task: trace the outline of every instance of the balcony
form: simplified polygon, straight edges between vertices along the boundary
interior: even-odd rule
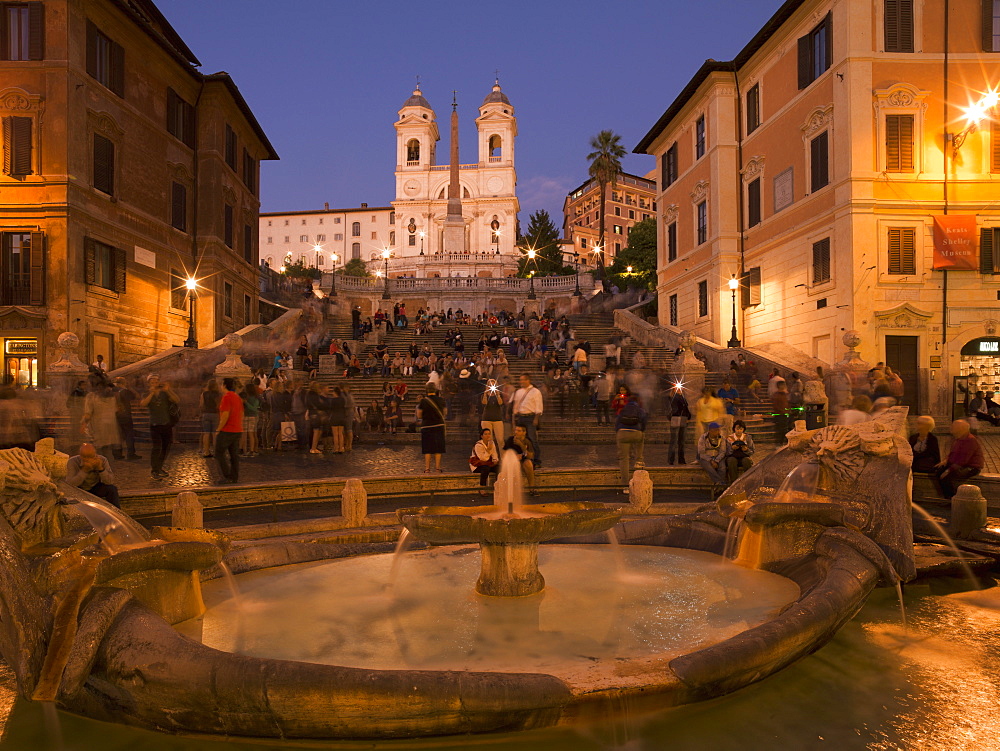
[[[406,161],[406,167],[412,167],[419,166],[420,164],[419,160],[410,160]]]
[[[438,277],[408,278],[389,278],[389,293],[426,293],[456,291],[510,292],[527,294],[531,282],[527,279],[512,277]],[[385,280],[377,277],[358,277],[338,275],[336,280],[337,290],[347,292],[354,291],[378,295],[384,290]],[[561,293],[572,292],[576,287],[576,275],[562,276],[536,277],[534,281],[536,291],[548,293]],[[593,278],[590,273],[580,272],[580,287],[584,292],[595,288]],[[322,289],[329,290],[331,286],[331,272],[323,272]]]
[[[488,162],[492,164],[494,164],[501,163],[502,159],[502,156],[489,156],[488,158]]]

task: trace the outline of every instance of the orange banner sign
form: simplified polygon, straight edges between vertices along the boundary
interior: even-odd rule
[[[934,217],[934,228],[933,233],[934,245],[933,270],[978,270],[977,245],[976,240],[977,230],[976,217],[972,215],[945,215]]]

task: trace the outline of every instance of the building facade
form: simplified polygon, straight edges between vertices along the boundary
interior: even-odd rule
[[[145,0],[28,0],[0,3],[3,43],[0,47],[0,105],[4,159],[0,182],[0,341],[4,354],[4,374],[22,385],[43,384],[45,368],[55,359],[56,339],[63,330],[75,333],[83,345],[80,355],[91,363],[100,353],[113,369],[182,343],[188,337],[189,308],[184,279],[198,278],[197,337],[203,344],[257,320],[257,229],[259,161],[278,158],[233,81],[224,73],[205,75],[195,69],[199,62],[151,1]]]
[[[657,189],[655,170],[644,177],[625,173],[619,174],[614,187],[607,186],[605,204],[605,248],[598,250],[600,237],[600,187],[593,177],[569,193],[564,201],[563,236],[565,240],[564,256],[569,264],[578,260],[582,268],[595,265],[596,252],[603,253],[609,266],[619,251],[626,247],[631,227],[638,222],[655,217]]]
[[[1000,3],[971,0],[787,0],[732,62],[707,61],[635,149],[658,158],[658,283],[660,324],[682,328],[723,345],[730,339],[734,315],[739,339],[748,346],[783,342],[830,364],[841,358],[845,332],[858,331],[863,359],[887,362],[903,375],[911,408],[946,416],[954,410],[957,379],[986,366],[970,353],[987,356],[998,348],[995,332],[1000,315],[1000,206],[995,189],[1000,170],[997,89],[1000,85]],[[979,386],[1000,386],[1000,360],[992,361]],[[735,296],[728,283],[735,277],[739,281]]]

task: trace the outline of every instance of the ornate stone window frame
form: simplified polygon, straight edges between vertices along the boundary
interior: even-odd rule
[[[32,149],[31,162],[32,174],[23,177],[40,179],[42,172],[41,143],[41,128],[44,109],[44,101],[42,95],[35,95],[17,87],[8,87],[0,91],[0,117],[29,117],[32,121]]]
[[[875,149],[876,159],[875,172],[885,173],[887,164],[886,129],[886,115],[913,115],[914,119],[913,168],[912,172],[894,172],[890,174],[921,174],[924,170],[924,122],[927,105],[926,99],[930,93],[909,84],[900,82],[885,89],[878,89],[873,92],[873,106],[875,111],[876,137]]]
[[[829,179],[826,186],[818,190],[822,191],[834,183],[833,167],[835,163],[833,129],[834,121],[833,117],[834,105],[830,104],[814,108],[801,127],[804,153],[804,185],[807,196],[814,193],[809,189],[812,184],[812,171],[811,148],[812,140],[825,131],[829,133],[828,142],[828,163]]]
[[[756,179],[760,179],[760,219],[762,224],[764,219],[764,207],[763,203],[764,193],[764,171],[766,159],[764,155],[755,155],[748,160],[741,171],[743,183],[743,189],[744,217],[748,217],[750,207],[748,185]],[[748,230],[752,228],[747,227]]]
[[[105,197],[113,202],[118,200],[121,194],[122,184],[122,158],[123,144],[125,132],[112,115],[106,112],[93,110],[88,108],[88,133],[87,137],[89,160],[87,184],[95,193]],[[94,134],[99,134],[110,140],[114,144],[113,192],[110,196],[94,187],[93,162]]]

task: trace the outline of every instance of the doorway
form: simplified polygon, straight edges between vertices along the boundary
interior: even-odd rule
[[[911,407],[911,413],[916,409],[919,402],[918,342],[918,336],[894,336],[886,335],[885,340],[885,363],[899,375],[904,384],[904,393],[898,403]]]

